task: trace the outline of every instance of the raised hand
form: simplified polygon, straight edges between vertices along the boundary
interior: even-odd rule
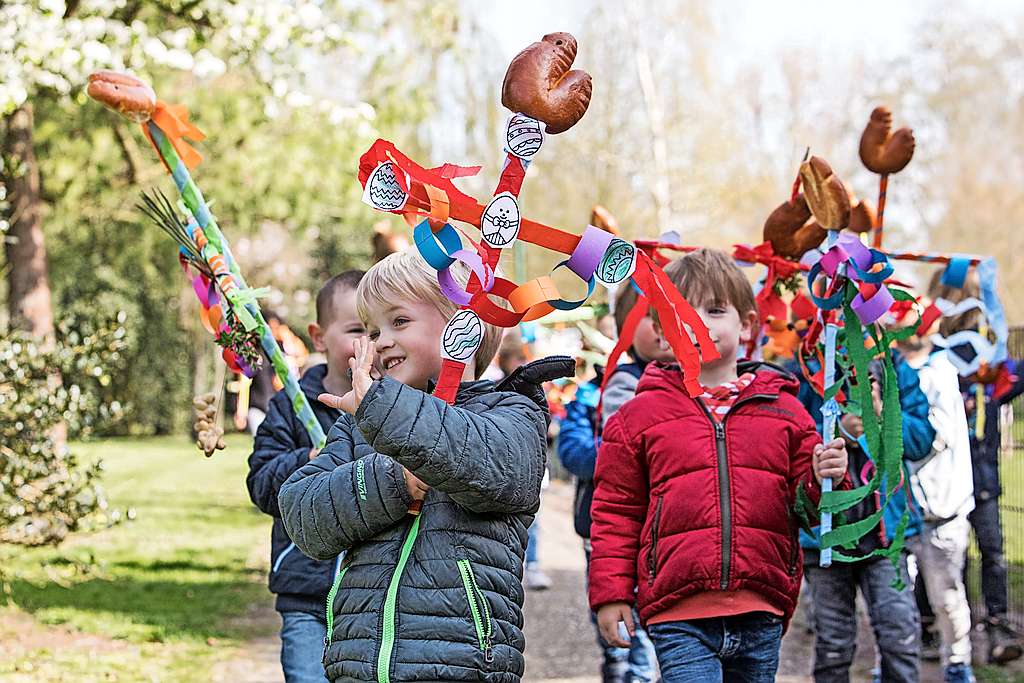
[[[345,412],[354,415],[374,380],[371,374],[375,357],[373,345],[365,336],[354,341],[354,356],[348,360],[352,376],[352,390],[340,397],[329,393],[323,393],[318,396],[318,400],[327,405]]]

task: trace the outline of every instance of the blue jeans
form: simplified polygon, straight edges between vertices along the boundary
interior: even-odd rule
[[[539,520],[536,516],[528,530],[528,541],[525,560],[527,564],[536,564],[539,560],[538,554],[539,548]]]
[[[782,633],[782,618],[762,611],[738,616],[662,623],[649,625],[648,632],[656,648],[663,683],[717,682],[770,683],[774,681],[778,667]]]
[[[286,683],[327,683],[323,663],[324,640],[326,636],[326,620],[305,612],[288,611],[280,613],[282,618],[281,641],[281,663]]]

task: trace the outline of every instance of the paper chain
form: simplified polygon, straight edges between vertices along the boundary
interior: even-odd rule
[[[543,131],[542,124],[519,113],[511,115],[506,131],[506,158],[494,196],[486,208],[456,188],[451,179],[476,174],[481,167],[461,167],[449,163],[431,170],[419,166],[386,140],[377,140],[360,159],[359,178],[364,188],[364,201],[379,210],[403,215],[414,226],[414,240],[425,261],[438,271],[440,289],[463,309],[453,318],[465,322],[464,310],[473,312],[481,321],[501,327],[512,327],[521,322],[539,319],[555,310],[571,310],[585,303],[599,281],[609,286],[628,281],[646,295],[660,315],[665,335],[682,367],[686,389],[694,397],[703,391],[698,381],[701,364],[719,357],[702,321],[650,256],[632,244],[590,225],[581,236],[528,220],[520,215],[517,199],[530,160],[539,149],[542,138],[531,146],[526,156],[514,141],[524,126]],[[516,238],[568,255],[555,269],[569,269],[587,285],[587,295],[580,299],[564,299],[550,276],[542,276],[521,285],[494,275],[501,249],[511,246]],[[435,394],[451,402],[466,364],[454,356],[442,339],[443,370]],[[467,290],[459,288],[448,270],[456,260],[466,264],[473,273]],[[460,221],[481,229],[483,239],[479,244],[451,225],[450,220]],[[507,301],[512,309],[501,307],[490,299],[494,295]],[[699,345],[695,346],[686,328],[692,331]],[[472,248],[463,248],[464,237]]]

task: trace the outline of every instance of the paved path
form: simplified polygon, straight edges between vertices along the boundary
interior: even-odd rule
[[[540,555],[543,568],[553,580],[553,588],[542,592],[528,592],[526,606],[527,665],[524,683],[599,683],[599,665],[600,653],[594,640],[594,629],[589,619],[584,590],[584,559],[580,540],[573,532],[571,511],[572,486],[563,482],[554,482],[545,493],[541,515]],[[216,669],[213,681],[227,683],[281,683],[277,635],[251,640],[234,656]],[[799,613],[783,642],[778,682],[787,683],[806,683],[812,680],[809,674],[812,649],[812,638]],[[868,681],[873,661],[873,645],[870,627],[862,622],[859,638],[860,648],[851,678],[855,681]],[[263,632],[280,625],[269,598],[265,604],[256,607],[249,619],[260,624]],[[936,666],[928,665],[922,673],[922,683],[940,682],[942,678]]]

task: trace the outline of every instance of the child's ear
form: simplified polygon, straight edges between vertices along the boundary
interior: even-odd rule
[[[314,322],[309,324],[307,330],[314,347],[317,352],[321,353],[325,353],[327,349],[324,340],[324,332],[320,325]]]
[[[751,311],[741,318],[741,324],[740,341],[741,345],[748,345],[754,340],[755,336],[758,332],[758,316],[756,311]]]

